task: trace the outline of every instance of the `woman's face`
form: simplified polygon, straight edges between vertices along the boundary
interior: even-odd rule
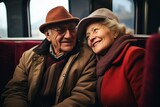
[[[106,51],[107,51],[109,47],[113,44],[115,36],[113,32],[110,29],[103,25],[99,23],[92,23],[94,24],[90,24],[87,28],[86,31],[86,35],[89,47],[91,47],[92,50],[97,54],[102,54]]]

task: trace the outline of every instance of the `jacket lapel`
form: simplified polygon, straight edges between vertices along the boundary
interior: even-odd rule
[[[33,102],[32,98],[33,100],[40,84],[40,82],[42,78],[43,74],[44,64],[45,61],[44,60],[45,58],[44,57],[37,54],[35,54],[32,59],[32,64],[31,69],[29,75],[29,79],[28,77],[29,81],[29,85],[30,83],[29,87],[30,85],[29,90],[28,96],[31,102],[32,100]]]
[[[58,93],[55,93],[59,95],[60,96],[56,96],[55,104],[57,104],[63,89],[64,85],[66,81],[65,81],[67,78],[68,72],[69,74],[70,69],[78,55],[79,55],[79,52],[77,53],[76,54],[71,56],[68,60],[65,66],[64,65],[64,69],[63,69],[59,79],[58,82],[56,92]]]

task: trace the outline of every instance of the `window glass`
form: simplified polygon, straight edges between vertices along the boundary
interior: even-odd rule
[[[112,8],[113,6],[113,11],[118,17],[121,23],[123,23],[128,27],[132,29],[134,32],[134,17],[135,19],[134,14],[134,4],[133,0],[113,0],[113,4]]]
[[[49,10],[53,8],[53,7],[60,6],[64,6],[66,9],[67,10],[69,11],[69,7],[68,0],[31,0],[30,3],[30,11],[31,27],[31,31],[32,37],[43,37],[41,38],[45,37],[44,34],[42,34],[39,30],[39,26],[44,23],[45,23],[45,18]]]
[[[6,7],[4,3],[2,1],[0,4],[0,38],[7,37],[7,20]]]

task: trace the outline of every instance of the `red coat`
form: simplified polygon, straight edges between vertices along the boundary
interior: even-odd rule
[[[144,49],[134,46],[132,46],[126,45],[120,54],[112,63],[112,64],[111,68],[106,71],[103,78],[101,88],[100,96],[101,102],[103,106],[112,107],[137,107],[137,103],[139,99],[140,95],[140,91],[142,84],[142,77],[144,65]]]

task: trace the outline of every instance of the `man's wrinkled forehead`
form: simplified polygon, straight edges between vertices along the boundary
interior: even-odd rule
[[[62,28],[66,29],[64,28],[76,27],[76,23],[72,21],[70,21],[66,22],[56,23],[48,26],[45,30],[46,31],[49,29],[57,28],[61,28],[64,29]]]
[[[51,28],[65,28],[72,27],[76,27],[76,23],[74,22],[65,22],[61,23],[58,23],[54,25],[51,26]]]

